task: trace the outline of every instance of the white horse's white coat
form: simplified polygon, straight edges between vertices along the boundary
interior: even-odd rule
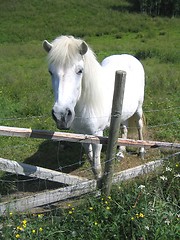
[[[137,121],[137,126],[140,140],[142,140],[142,129],[143,125],[142,118],[142,106],[144,98],[144,70],[142,65],[137,59],[130,55],[125,54],[112,56],[105,58],[100,66],[92,50],[88,46],[85,42],[80,39],[76,39],[71,36],[62,36],[57,38],[51,43],[45,40],[43,44],[44,48],[48,53],[49,71],[52,77],[52,83],[54,92],[55,100],[52,112],[53,117],[59,129],[64,129],[71,128],[79,133],[90,134],[102,136],[105,128],[109,126],[110,120],[114,87],[115,75],[116,70],[122,70],[126,71],[126,83],[125,87],[121,121],[122,125],[122,137],[127,138],[127,133],[126,122],[130,117],[135,116]],[[100,161],[101,145],[89,144],[84,144],[89,159],[92,165],[92,168],[96,178],[101,177],[101,165]],[[140,148],[140,153],[144,154],[144,148]]]

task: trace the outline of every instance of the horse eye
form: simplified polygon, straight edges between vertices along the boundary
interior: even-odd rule
[[[77,70],[77,74],[79,75],[83,73],[83,69],[82,68]]]

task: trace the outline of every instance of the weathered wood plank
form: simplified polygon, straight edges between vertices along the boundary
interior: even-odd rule
[[[112,181],[114,184],[120,182],[120,181],[124,181],[142,175],[149,173],[153,171],[158,167],[161,166],[164,161],[163,159],[160,160],[152,161],[139,166],[122,171],[118,173],[115,173]]]
[[[62,183],[70,185],[73,185],[83,181],[87,181],[88,179],[76,176],[70,174],[66,174],[61,172],[56,171],[40,167],[31,165],[6,159],[0,158],[0,170],[17,174],[23,175],[25,176],[38,178],[56,182]]]
[[[9,212],[20,212],[24,211],[29,210],[36,207],[45,205],[64,200],[75,197],[81,196],[81,195],[95,191],[96,192],[97,185],[97,181],[95,180],[91,180],[79,183],[76,185],[58,189],[35,194],[24,198],[15,200],[11,202],[0,203],[0,215],[6,214]],[[115,174],[114,175],[112,182],[116,183],[130,179],[134,178],[141,175],[152,172],[153,171],[162,164],[164,160],[162,159],[163,160],[158,160],[147,163],[144,164],[136,167],[125,170]]]
[[[108,143],[108,138],[106,137],[97,136],[81,134],[77,134],[64,132],[56,132],[44,130],[34,130],[26,128],[20,128],[12,127],[0,126],[0,135],[5,136],[10,136],[23,137],[34,138],[49,139],[59,141],[77,142],[84,143],[106,144]],[[180,143],[163,142],[155,141],[148,141],[140,140],[126,139],[118,138],[117,144],[122,146],[126,146],[143,147],[141,146],[148,147],[156,148],[160,147],[161,148],[180,149]]]
[[[105,171],[107,173],[103,175],[102,182],[102,189],[101,189],[103,196],[104,194],[107,198],[110,194],[112,183],[112,179],[113,175],[114,167],[113,161],[109,161],[109,159],[115,159],[117,147],[117,142],[119,134],[121,119],[122,113],[122,109],[124,96],[124,92],[126,80],[126,72],[122,71],[116,71],[115,82],[113,100],[112,108],[110,125],[109,132],[109,139],[107,147],[106,158],[104,169],[104,173]]]
[[[9,213],[10,212],[18,212],[27,211],[31,209],[36,207],[45,205],[63,200],[70,198],[76,197],[96,190],[96,186],[97,186],[96,180],[90,180],[92,181],[83,182],[76,185],[63,188],[61,188],[54,190],[47,191],[40,193],[35,194],[27,197],[15,200],[11,202],[0,203],[0,215],[4,215]]]

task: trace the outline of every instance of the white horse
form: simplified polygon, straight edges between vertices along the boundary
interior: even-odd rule
[[[109,126],[111,114],[112,103],[114,88],[115,74],[116,70],[122,70],[126,71],[126,82],[125,86],[121,120],[122,132],[122,137],[127,139],[127,120],[132,116],[136,117],[139,139],[143,139],[142,133],[143,123],[142,117],[143,113],[142,108],[144,97],[144,70],[142,65],[135,57],[126,54],[109,56],[110,57],[105,58],[101,64],[99,64],[92,50],[83,40],[75,38],[71,36],[60,36],[50,43],[46,40],[42,43],[44,48],[48,53],[49,71],[51,76],[55,99],[55,102],[52,111],[52,115],[59,129],[72,129],[77,133],[97,135],[98,136],[103,136],[103,130]],[[91,164],[94,174],[97,179],[101,177],[101,168],[100,157],[102,145],[100,144],[83,144]],[[140,154],[143,155],[144,151],[143,146],[140,150]],[[124,150],[124,148],[120,146],[120,151]]]

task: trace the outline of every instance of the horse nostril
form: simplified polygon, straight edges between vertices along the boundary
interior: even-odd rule
[[[71,110],[67,108],[66,111],[67,111],[67,115],[69,118],[72,114]]]
[[[56,112],[56,108],[55,111],[53,107],[52,112],[52,116],[53,120],[57,123],[58,122],[63,124],[67,124],[67,123],[71,122],[73,116],[73,112],[69,109],[71,108],[65,108],[64,111],[60,111]]]

